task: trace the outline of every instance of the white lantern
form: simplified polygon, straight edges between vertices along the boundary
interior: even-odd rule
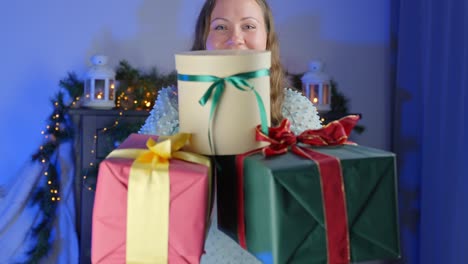
[[[323,63],[320,61],[314,60],[309,63],[309,71],[305,73],[301,79],[302,83],[302,91],[303,95],[307,97],[316,107],[319,112],[326,112],[331,110],[331,92],[330,79],[328,75],[323,72]]]
[[[108,60],[107,56],[101,55],[96,55],[91,58],[92,66],[87,73],[85,79],[84,91],[83,106],[98,109],[111,109],[115,107],[115,93],[116,89],[115,78],[115,72],[106,65]]]

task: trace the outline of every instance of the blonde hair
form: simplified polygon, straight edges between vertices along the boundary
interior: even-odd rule
[[[271,87],[270,99],[271,109],[271,120],[273,125],[278,125],[283,118],[281,109],[284,99],[284,85],[286,84],[285,75],[281,64],[279,52],[279,45],[276,32],[275,32],[272,13],[270,8],[266,1],[267,0],[255,0],[262,10],[264,17],[267,34],[267,38],[266,49],[271,51],[270,85]],[[206,0],[199,14],[195,29],[195,38],[192,46],[192,50],[206,50],[206,42],[209,31],[210,21],[211,14],[216,4],[216,0]]]

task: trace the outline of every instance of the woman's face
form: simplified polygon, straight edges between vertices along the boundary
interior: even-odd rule
[[[267,41],[267,34],[262,10],[255,0],[217,0],[215,7],[211,15],[209,31],[206,42],[206,46],[207,50],[234,49],[242,49],[265,50]]]

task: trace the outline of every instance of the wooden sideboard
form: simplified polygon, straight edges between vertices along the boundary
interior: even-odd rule
[[[142,111],[130,110],[126,111],[118,110],[100,110],[77,108],[69,111],[75,130],[74,144],[75,154],[75,190],[77,234],[78,234],[80,250],[80,259],[79,263],[84,264],[91,263],[91,231],[92,211],[94,200],[94,191],[95,177],[88,177],[84,180],[84,176],[90,173],[94,166],[94,171],[97,172],[96,166],[102,160],[115,148],[117,142],[110,142],[108,132],[115,128],[116,123],[121,128],[124,126],[133,128],[140,127],[149,114],[147,111]]]

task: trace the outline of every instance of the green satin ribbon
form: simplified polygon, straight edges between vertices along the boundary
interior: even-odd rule
[[[250,84],[247,80],[252,78],[256,78],[270,75],[269,69],[261,69],[256,71],[241,73],[222,78],[210,75],[192,75],[178,74],[178,80],[183,81],[208,82],[213,82],[204,94],[199,101],[200,105],[204,106],[211,97],[212,99],[212,103],[210,111],[208,136],[209,140],[210,148],[213,154],[215,154],[211,137],[211,130],[213,118],[218,104],[225,88],[225,83],[231,83],[236,88],[241,91],[250,91],[255,94],[257,103],[259,110],[261,122],[261,129],[263,133],[268,134],[268,125],[267,116],[262,98],[256,90],[254,86]]]

